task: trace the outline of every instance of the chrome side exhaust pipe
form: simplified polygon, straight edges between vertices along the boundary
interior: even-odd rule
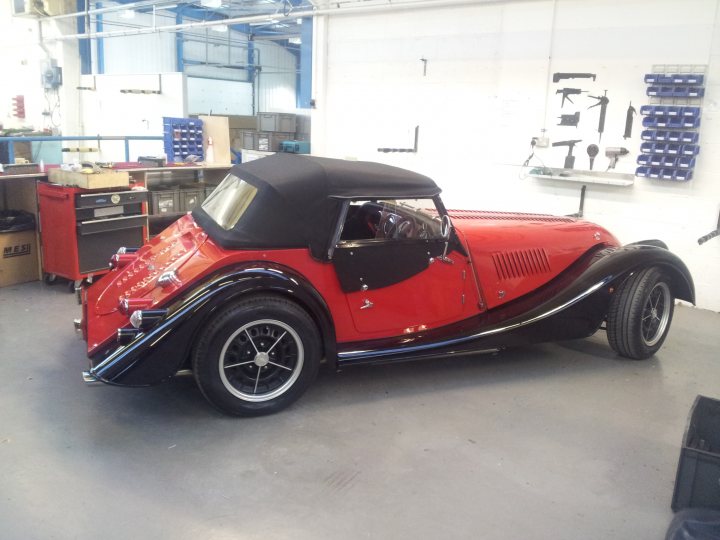
[[[83,382],[84,382],[89,385],[102,384],[100,380],[94,375],[89,371],[83,371],[82,374]]]

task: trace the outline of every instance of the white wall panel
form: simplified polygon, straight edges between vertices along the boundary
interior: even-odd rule
[[[296,81],[298,62],[293,54],[273,42],[256,42],[255,46],[261,52],[259,57],[262,67],[257,90],[258,112],[273,112],[294,111],[296,107]]]
[[[217,115],[252,115],[252,88],[250,83],[244,82],[225,81],[192,77],[187,77],[188,103],[188,114]]]
[[[176,70],[175,34],[164,32],[158,33],[130,36],[107,38],[103,39],[105,74],[135,74],[169,72]],[[152,15],[137,13],[133,19],[124,19],[119,16],[119,12],[111,12],[103,15],[104,31],[113,31],[126,29],[128,24],[147,26],[152,26]],[[157,16],[156,25],[174,24],[174,17],[165,17]],[[93,50],[94,71],[97,72],[97,46]]]
[[[643,74],[659,63],[711,63],[701,129],[701,152],[695,178],[688,184],[637,179],[634,188],[616,188],[589,184],[585,209],[587,218],[610,228],[624,243],[653,237],[663,239],[689,266],[695,278],[699,306],[720,311],[720,290],[714,285],[720,273],[720,242],[716,240],[699,247],[695,239],[715,228],[720,202],[720,184],[715,175],[720,166],[720,123],[717,116],[720,99],[720,28],[715,0],[672,1],[547,0],[399,11],[316,18],[314,93],[318,108],[313,113],[313,151],[322,155],[367,159],[399,165],[430,175],[441,184],[448,207],[529,210],[568,214],[577,210],[580,185],[523,178],[521,164],[530,152],[529,140],[546,127],[552,141],[584,139],[575,150],[577,167],[587,165],[586,145],[597,142],[597,109],[586,109],[595,101],[580,97],[581,129],[556,127],[560,97],[554,91],[564,85],[602,93],[606,88],[611,101],[601,146],[626,146],[632,154],[618,163],[619,172],[634,172],[642,119],[636,116],[632,139],[621,138],[629,100],[637,107],[646,102]],[[555,71],[598,73],[597,82],[579,79],[548,85],[549,78]],[[383,154],[377,147],[410,147],[415,125],[421,125],[418,154]],[[562,167],[566,147],[537,151],[547,166]],[[605,169],[607,162],[601,152],[594,169]],[[422,57],[427,59],[427,73],[423,75]]]

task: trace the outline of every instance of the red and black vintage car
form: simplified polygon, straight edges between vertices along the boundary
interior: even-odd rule
[[[425,176],[386,165],[294,155],[277,155],[235,167],[199,209],[183,217],[140,249],[121,249],[111,260],[112,271],[82,292],[83,317],[79,324],[87,341],[91,366],[84,379],[126,386],[152,385],[170,378],[181,370],[191,369],[207,401],[228,414],[257,415],[278,411],[296,400],[313,380],[323,360],[331,369],[360,364],[401,361],[466,352],[494,351],[514,345],[588,337],[603,326],[613,349],[624,357],[643,360],[659,350],[670,328],[675,297],[694,303],[694,285],[686,266],[657,239],[621,246],[612,234],[595,224],[573,217],[444,209],[438,185]]]

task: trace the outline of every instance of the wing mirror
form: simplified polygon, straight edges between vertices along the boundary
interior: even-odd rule
[[[441,237],[445,240],[445,244],[442,256],[437,259],[447,264],[454,264],[454,261],[446,256],[449,248],[449,242],[452,228],[450,219],[448,215],[444,214],[441,219]]]
[[[441,235],[444,240],[449,240],[450,236],[451,228],[451,224],[450,219],[448,215],[443,215],[441,219]]]

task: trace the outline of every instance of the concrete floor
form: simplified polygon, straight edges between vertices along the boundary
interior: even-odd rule
[[[292,539],[355,538],[404,539],[471,538],[494,539],[662,539],[672,516],[670,505],[681,440],[690,407],[697,393],[720,397],[719,314],[679,307],[670,336],[657,357],[643,362],[626,361],[613,355],[602,332],[588,340],[510,350],[501,354],[325,373],[298,403],[283,413],[258,419],[238,419],[221,416],[206,404],[191,377],[146,390],[83,385],[79,374],[86,366],[83,343],[75,337],[70,321],[80,313],[73,294],[37,283],[0,289],[0,338],[2,345],[0,408],[0,539]]]

